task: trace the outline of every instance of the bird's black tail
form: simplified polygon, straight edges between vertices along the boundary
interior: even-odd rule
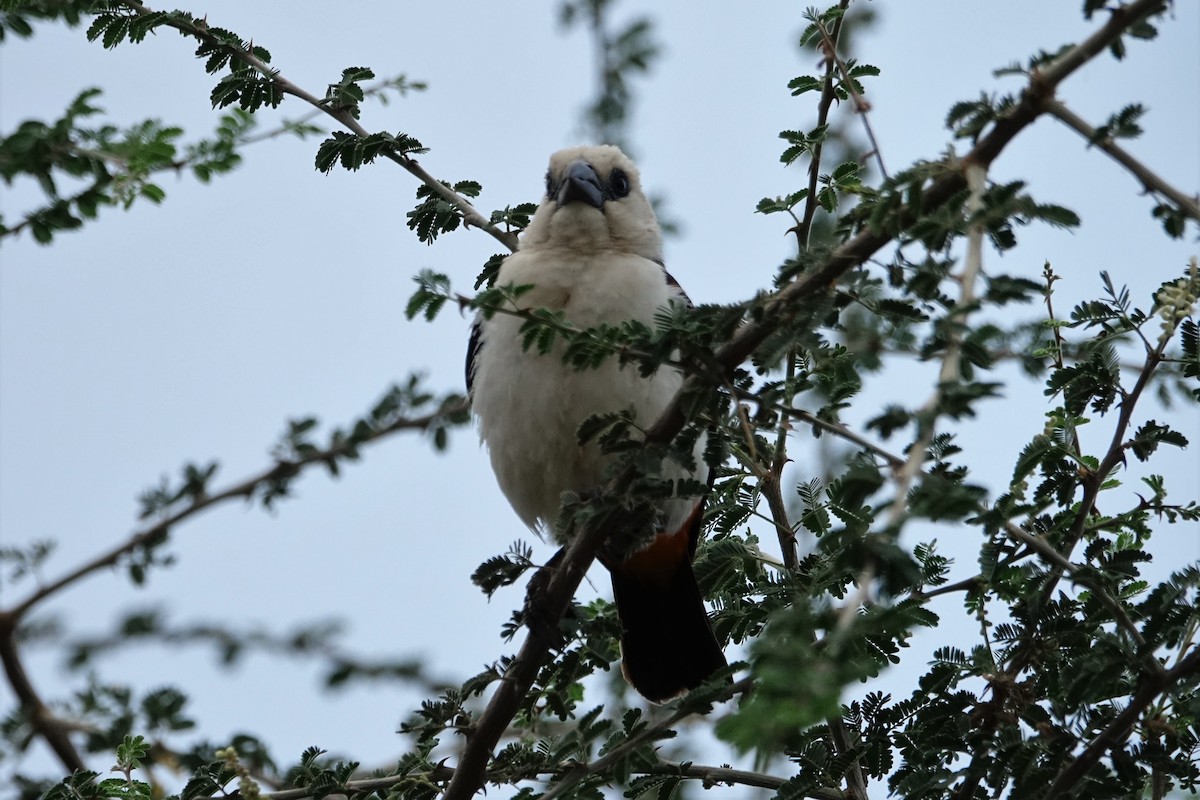
[[[710,625],[688,554],[674,562],[673,568],[649,574],[642,570],[622,569],[620,564],[610,569],[616,605],[622,626],[621,646],[624,676],[641,695],[654,702],[664,702],[699,685],[727,663]]]

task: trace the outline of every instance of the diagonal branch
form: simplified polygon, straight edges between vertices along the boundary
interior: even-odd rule
[[[839,7],[843,13],[837,17],[831,31],[824,37],[823,46],[826,51],[825,56],[826,61],[822,92],[818,104],[817,128],[824,126],[827,122],[832,105],[837,96],[835,76],[836,64],[836,47],[841,33],[845,10],[849,7],[850,0],[840,0]],[[815,214],[819,205],[817,201],[817,189],[823,145],[823,141],[817,141],[812,150],[809,171],[809,182],[803,218],[794,229],[802,255],[808,249]]]
[[[10,615],[0,615],[0,660],[9,683],[32,730],[45,741],[68,772],[76,772],[85,768],[84,762],[68,735],[70,728],[64,721],[56,717],[41,699],[29,679],[20,656],[16,641],[16,618]]]
[[[795,529],[789,519],[782,491],[782,475],[788,461],[787,444],[789,429],[786,418],[781,416],[770,468],[760,475],[760,488],[767,501],[779,543],[784,566],[791,571],[799,561]],[[817,107],[817,128],[825,126],[834,101],[837,97],[835,76],[836,58],[836,43],[841,33],[845,12],[851,0],[840,0],[838,7],[842,13],[836,18],[831,34],[822,27],[825,67],[822,90]],[[813,222],[818,205],[817,191],[823,147],[823,138],[816,142],[810,154],[809,180],[803,217],[792,230],[796,234],[799,253],[801,258],[809,248]],[[788,351],[785,379],[788,395],[787,405],[791,405],[794,392],[792,385],[796,369],[797,354],[794,348]]]
[[[590,763],[576,765],[558,780],[541,796],[541,800],[551,800],[568,795],[573,787],[589,775],[601,774],[665,731],[669,730],[678,722],[697,712],[694,706],[684,705],[641,731],[618,746],[613,748],[596,760]],[[731,686],[722,694],[726,697],[732,697],[750,688],[749,679],[744,679]]]
[[[1052,98],[1046,102],[1046,111],[1051,115],[1081,135],[1091,144],[1106,153],[1138,179],[1147,192],[1155,193],[1167,199],[1194,221],[1200,224],[1200,203],[1195,196],[1189,196],[1174,187],[1110,138],[1098,138],[1098,131],[1084,120],[1056,99]]]
[[[24,669],[16,642],[16,634],[22,617],[39,602],[96,571],[115,564],[124,556],[165,536],[172,527],[202,512],[231,500],[251,498],[263,485],[299,474],[304,468],[320,463],[330,463],[348,452],[344,442],[295,460],[280,460],[270,467],[255,475],[214,494],[199,496],[189,505],[134,534],[124,542],[97,556],[55,581],[39,588],[12,608],[0,611],[0,661],[10,684],[34,730],[45,740],[68,771],[84,769],[84,764],[68,735],[70,728],[51,713],[30,681]],[[375,441],[402,430],[425,430],[466,411],[466,400],[459,400],[421,417],[399,419],[369,433],[358,442],[364,444]]]
[[[1192,652],[1172,669],[1157,675],[1146,675],[1129,703],[1104,730],[1091,741],[1084,751],[1061,771],[1041,799],[1051,800],[1071,791],[1108,750],[1118,747],[1129,734],[1140,715],[1164,692],[1178,682],[1187,678],[1194,678],[1200,671],[1200,648],[1193,648]]]
[[[511,251],[516,250],[517,238],[513,233],[499,230],[465,198],[432,176],[412,157],[390,148],[382,151],[383,155],[406,170],[436,194],[461,212],[465,223],[485,231]],[[336,107],[318,98],[281,75],[279,71],[266,64],[249,49],[233,51],[234,57],[274,82],[280,91],[297,98],[328,115],[344,127],[361,138],[371,135],[347,109]],[[178,15],[169,15],[163,20],[164,24],[202,42],[230,49],[204,27],[186,21]],[[142,17],[154,13],[139,0],[120,0],[120,4]]]
[[[869,142],[872,149],[864,158],[874,157],[883,178],[887,179],[889,175],[882,157],[882,153],[870,121],[871,104],[859,93],[843,59],[837,55],[837,45],[835,39],[818,19],[817,25],[822,37],[829,58],[833,60],[842,78],[842,85],[853,100],[855,113],[860,115]]]
[[[205,494],[198,497],[188,506],[135,533],[126,541],[95,557],[61,578],[39,588],[24,600],[7,610],[0,611],[0,632],[8,625],[14,625],[36,604],[67,586],[101,569],[114,565],[124,556],[167,534],[176,525],[204,511],[232,500],[250,499],[263,486],[274,481],[295,476],[305,469],[317,464],[327,464],[347,454],[347,446],[343,443],[317,450],[296,460],[279,460],[259,473],[213,494]],[[372,443],[403,430],[427,430],[466,411],[466,401],[460,399],[422,416],[409,418],[403,417],[371,432],[359,440],[359,444]]]
[[[777,790],[787,783],[786,779],[762,773],[694,763],[673,763],[664,761],[647,767],[632,767],[631,775],[665,775],[680,776],[700,780],[707,789],[715,784],[738,785]],[[448,781],[453,777],[454,769],[443,765],[438,765],[427,771],[398,774],[349,781],[340,787],[345,793],[357,795],[373,792],[392,790],[408,782],[420,782],[423,787]],[[257,800],[310,800],[315,796],[312,788],[301,788],[258,793]],[[818,788],[805,796],[817,800],[844,800],[844,794],[836,789]],[[240,791],[197,798],[194,800],[245,800],[248,796]]]

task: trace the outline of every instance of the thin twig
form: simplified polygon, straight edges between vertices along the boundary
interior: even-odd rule
[[[816,24],[821,35],[827,51],[832,57],[842,78],[842,85],[850,95],[854,103],[855,111],[862,120],[864,128],[872,149],[870,155],[874,157],[884,179],[888,178],[889,174],[883,161],[881,150],[871,124],[869,114],[872,105],[858,91],[854,81],[850,76],[845,62],[837,54],[837,43],[835,39],[827,30],[819,19]]]
[[[819,177],[819,169],[823,148],[823,142],[819,141],[813,146],[809,168],[809,180],[804,213],[799,225],[794,228],[801,254],[805,252],[809,245],[813,221],[819,204],[817,200],[817,188]],[[829,113],[836,96],[836,85],[834,80],[835,62],[832,52],[826,52],[825,57],[826,61],[822,92],[818,103],[817,128],[827,125]],[[841,0],[839,6],[843,13],[836,19],[829,37],[835,48],[840,36],[845,12],[851,0]]]
[[[1145,191],[1157,194],[1167,199],[1192,220],[1200,223],[1200,202],[1196,197],[1187,195],[1174,187],[1110,138],[1099,138],[1097,130],[1055,98],[1051,98],[1046,101],[1045,108],[1048,113],[1084,137],[1088,142],[1107,154],[1128,171],[1140,182]]]
[[[665,761],[649,766],[633,766],[630,772],[634,775],[676,775],[701,781],[706,789],[719,783],[769,789],[778,789],[787,783],[788,779],[751,771],[691,763],[674,763]],[[446,766],[435,766],[430,771],[349,781],[342,788],[344,792],[357,794],[391,789],[406,781],[419,781],[429,784],[445,783],[453,777],[454,769]],[[259,800],[308,800],[314,796],[311,789],[292,789],[258,794]],[[805,796],[816,800],[846,800],[844,793],[831,788],[819,788]],[[200,798],[195,800],[239,800],[243,796],[237,791],[231,793]]]
[[[608,751],[605,755],[590,763],[576,765],[560,778],[541,796],[540,800],[553,800],[566,794],[578,783],[590,775],[601,774],[648,742],[652,741],[680,721],[698,712],[695,706],[686,704],[652,724],[647,726],[624,742]],[[750,680],[746,677],[728,687],[722,694],[724,698],[735,697],[750,688]]]
[[[9,684],[19,703],[22,711],[33,731],[45,741],[68,772],[74,772],[85,769],[84,761],[69,737],[71,726],[56,717],[41,699],[29,679],[20,656],[16,642],[16,618],[11,616],[0,616],[0,660]]]
[[[1111,440],[1104,457],[1096,469],[1087,473],[1082,480],[1083,491],[1073,523],[1065,539],[1061,554],[1067,559],[1086,531],[1088,521],[1094,513],[1098,496],[1111,473],[1124,461],[1124,442],[1137,404],[1162,358],[1167,342],[1163,340],[1156,349],[1149,353],[1134,385],[1123,397]],[[1062,576],[1064,568],[1055,563],[1042,590],[1039,603],[1043,605],[1052,598],[1058,581]],[[1018,651],[1012,663],[1018,672],[1028,666],[1033,648],[1023,648]]]
[[[782,475],[787,462],[787,444],[789,429],[786,417],[781,417],[770,469],[765,475],[760,475],[760,489],[766,498],[779,541],[782,559],[788,569],[794,569],[799,562],[795,532],[790,522],[782,492]],[[812,226],[817,206],[817,185],[824,142],[818,141],[812,148],[809,169],[809,184],[803,219],[792,229],[796,232],[798,253],[802,257],[810,245]],[[832,51],[827,51],[822,91],[818,104],[817,128],[826,125],[833,101],[837,98],[834,78],[835,60]],[[795,394],[792,385],[796,367],[797,352],[793,347],[786,355],[785,387],[788,394],[786,403],[789,407]],[[843,13],[835,21],[832,39],[835,43],[842,28],[842,20],[851,0],[841,0],[839,6]]]
[[[14,625],[37,603],[87,575],[114,564],[123,556],[166,534],[178,524],[199,513],[231,500],[248,499],[262,486],[272,481],[297,475],[304,469],[316,464],[327,463],[345,454],[345,445],[336,445],[328,449],[322,449],[295,460],[282,460],[246,479],[215,493],[198,497],[189,505],[132,535],[128,540],[84,563],[68,574],[39,588],[24,600],[6,611],[0,611],[0,630],[10,622]],[[422,416],[411,418],[401,418],[368,434],[359,444],[371,443],[403,430],[426,430],[439,422],[464,413],[467,407],[464,399]]]
[[[1137,646],[1139,651],[1145,651],[1146,643],[1136,625],[1128,615],[1122,605],[1105,590],[1087,576],[1081,573],[1080,569],[1041,537],[1033,535],[1011,522],[1006,522],[1004,528],[1007,535],[1028,546],[1044,559],[1071,576],[1074,582],[1085,587],[1111,611],[1116,622],[1130,637]],[[1147,653],[1142,660],[1149,673],[1161,675],[1163,671],[1161,666],[1151,653]]]
[[[39,602],[87,576],[116,563],[125,555],[166,535],[172,527],[203,511],[234,499],[251,498],[261,486],[272,481],[297,475],[306,467],[319,463],[327,463],[345,454],[345,445],[339,445],[293,461],[280,461],[256,475],[219,492],[198,497],[188,506],[136,533],[123,543],[84,563],[68,574],[39,588],[14,607],[0,612],[0,658],[9,682],[34,730],[47,742],[66,769],[71,772],[84,768],[84,764],[68,735],[70,727],[53,716],[29,680],[21,661],[15,638],[21,618]],[[371,443],[400,430],[418,429],[423,431],[439,421],[463,413],[466,401],[460,401],[418,418],[402,418],[369,434],[359,444]]]
[[[432,176],[411,156],[386,148],[382,154],[414,176],[441,198],[458,209],[467,225],[482,229],[511,251],[516,251],[517,236],[496,227],[465,198]],[[250,49],[236,51],[233,56],[275,83],[279,91],[297,98],[323,112],[360,137],[371,135],[347,109],[339,108],[321,100],[284,77],[278,70],[264,63]],[[188,23],[175,16],[167,16],[162,23],[187,35],[210,44],[227,47],[204,28]],[[122,5],[142,16],[154,13],[139,0],[120,0]]]
[[[898,526],[906,512],[908,490],[921,471],[936,431],[936,419],[947,388],[961,382],[961,359],[965,318],[973,309],[976,301],[975,284],[982,269],[984,226],[981,216],[983,208],[983,195],[986,188],[986,170],[980,165],[968,162],[964,168],[970,193],[966,201],[965,210],[970,221],[967,230],[967,252],[962,271],[957,277],[960,289],[959,298],[947,321],[946,347],[942,358],[937,385],[929,398],[915,414],[920,429],[918,437],[908,449],[905,461],[898,471],[896,478],[896,495],[889,509],[887,524],[889,528]]]
[[[772,462],[768,471],[760,477],[760,487],[767,500],[780,545],[782,560],[788,570],[794,570],[799,562],[795,530],[789,518],[782,492],[782,481],[783,471],[789,460],[787,456],[787,444],[790,427],[787,416],[781,416],[779,423]],[[791,405],[794,395],[792,384],[795,374],[797,355],[794,350],[787,354],[787,365],[784,378],[787,395],[787,406]]]

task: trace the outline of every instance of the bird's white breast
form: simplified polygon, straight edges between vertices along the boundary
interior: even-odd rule
[[[481,346],[477,356],[473,388],[473,408],[499,484],[519,516],[528,526],[550,532],[559,510],[560,496],[564,491],[590,491],[601,485],[605,461],[595,444],[578,445],[577,428],[591,415],[633,408],[639,425],[652,425],[683,382],[677,370],[663,366],[649,377],[642,377],[634,364],[620,369],[615,358],[609,358],[597,369],[578,370],[562,363],[562,345],[545,354],[522,347],[521,318],[498,313],[481,322]],[[590,255],[551,250],[547,252],[522,251],[508,258],[501,270],[498,284],[535,285],[518,300],[522,308],[545,308],[564,311],[569,322],[579,328],[634,319],[650,324],[657,309],[672,300],[681,301],[679,292],[668,284],[660,265],[635,255]],[[666,509],[669,524],[682,522],[696,500],[672,501]]]

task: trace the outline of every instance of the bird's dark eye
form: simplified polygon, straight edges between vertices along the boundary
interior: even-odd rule
[[[614,197],[618,198],[622,198],[628,195],[631,189],[630,179],[626,173],[620,169],[614,169],[610,177],[610,188]]]

